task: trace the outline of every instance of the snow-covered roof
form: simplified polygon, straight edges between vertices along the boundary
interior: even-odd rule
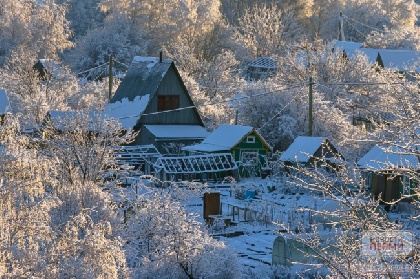
[[[204,127],[197,125],[144,125],[156,138],[165,139],[204,139],[208,134]]]
[[[284,153],[280,156],[280,161],[287,161],[305,163],[309,161],[310,157],[314,155],[317,150],[319,149],[326,139],[327,138],[321,137],[316,137],[298,136],[294,141]]]
[[[411,70],[410,67],[415,67],[417,73],[419,70],[418,64],[420,56],[420,52],[409,50],[398,50],[382,49],[378,49],[378,52],[382,60],[384,67],[389,68],[393,68],[397,69],[401,71]]]
[[[375,146],[357,162],[360,168],[364,169],[373,170],[385,170],[395,168],[410,168],[419,169],[419,161],[418,157],[405,151],[404,149],[393,146],[394,147],[385,147]]]
[[[87,129],[90,131],[94,131],[98,130],[100,123],[102,122],[101,113],[92,111],[88,112],[68,111],[48,111],[49,120],[50,120],[55,128],[61,131],[72,131],[80,127],[77,126],[81,124],[81,121],[85,121],[88,125]],[[80,119],[80,122],[75,120]]]
[[[202,141],[202,143],[195,145],[184,147],[183,150],[190,151],[210,152],[221,151],[229,151],[242,140],[242,139],[253,131],[259,135],[261,139],[266,146],[271,149],[271,148],[253,127],[247,126],[224,124],[222,124]]]
[[[129,130],[133,129],[141,115],[146,108],[149,101],[149,95],[147,94],[143,96],[137,96],[131,101],[128,100],[128,98],[124,98],[120,101],[115,101],[117,102],[107,104],[104,110],[104,117],[108,118],[112,118],[120,122],[123,128]]]
[[[209,144],[224,146],[230,149],[234,146],[244,137],[253,131],[253,127],[247,126],[236,125],[222,124],[216,129],[207,137],[203,141],[202,143]]]
[[[333,41],[332,46],[335,50],[338,49],[345,51],[347,57],[351,57],[357,53],[360,53],[365,55],[370,63],[374,63],[377,62],[378,56],[379,54],[382,60],[384,68],[396,69],[400,71],[404,71],[409,70],[414,67],[418,73],[420,70],[419,64],[420,52],[411,50],[398,49],[396,50],[388,49],[384,49],[366,48],[362,47],[362,43],[354,42],[337,41]]]
[[[354,50],[362,47],[362,43],[358,42],[343,41],[333,40],[332,45],[335,49],[353,50],[354,52]]]
[[[133,101],[138,96],[150,95],[150,99],[153,97],[166,74],[173,63],[173,60],[165,59],[160,62],[158,57],[151,57],[135,56],[122,82],[116,91],[115,94],[111,100],[111,103],[122,100],[124,98],[128,98],[129,101]]]
[[[10,103],[8,98],[6,90],[0,89],[0,114],[4,114],[12,112],[11,111]]]
[[[187,151],[195,151],[209,153],[213,152],[226,151],[230,151],[230,149],[228,147],[219,145],[201,143],[199,144],[188,146],[183,147],[182,150]]]
[[[277,69],[277,61],[274,59],[270,57],[265,56],[261,56],[256,60],[250,63],[248,66],[253,67],[263,68],[272,69]]]

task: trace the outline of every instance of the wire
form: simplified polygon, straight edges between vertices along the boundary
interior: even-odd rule
[[[293,99],[288,103],[277,113],[271,118],[264,123],[264,125],[263,125],[259,128],[256,130],[259,131],[264,127],[271,121],[275,118],[287,108],[285,107],[287,107],[294,101]]]
[[[129,68],[129,66],[117,60],[115,60],[114,58],[112,59],[115,63],[116,62],[128,68]]]
[[[318,83],[314,83],[322,86],[329,85],[368,85],[366,86],[375,85],[399,85],[406,84],[403,82],[390,82],[392,83],[386,82],[345,82],[341,83],[324,83],[326,84]]]
[[[102,67],[105,65],[107,65],[110,63],[108,62],[105,63],[100,65],[96,67],[91,68],[87,70],[77,73],[76,75],[79,75],[84,73],[89,72],[92,70]]]
[[[102,75],[105,71],[105,70],[104,68],[101,72],[93,81],[97,81]]]
[[[247,99],[251,97],[247,96],[242,96],[244,97],[240,97],[232,99],[219,101],[201,105],[199,106],[191,106],[174,109],[169,110],[161,111],[145,114],[141,114],[122,117],[115,117],[115,119],[124,119],[138,117],[142,116],[153,115],[170,112],[179,111],[189,109],[215,105],[219,104],[226,103],[243,99]],[[305,84],[300,83],[293,86],[287,88],[271,91],[266,92],[259,94],[253,95],[252,98],[253,98],[265,95],[284,91],[304,86]]]
[[[358,31],[358,27],[357,29],[348,19],[347,22],[347,23],[353,27],[356,31],[364,37],[368,36],[367,35],[362,33],[359,29]]]
[[[233,90],[237,90],[237,88],[221,87],[212,87],[202,86],[197,84],[195,87],[203,89],[217,90],[221,90],[221,91],[225,90],[228,91]],[[292,86],[297,84],[293,84],[287,83],[289,84],[277,84],[274,88],[282,86]],[[264,87],[262,86],[260,87],[251,88],[248,90],[256,90],[265,89],[268,87]]]
[[[343,16],[345,19],[353,21],[362,25],[366,27],[368,27],[372,29],[373,30],[375,30],[381,32],[386,32],[388,31],[381,30],[377,28],[361,22],[352,18],[349,17],[343,14]]]

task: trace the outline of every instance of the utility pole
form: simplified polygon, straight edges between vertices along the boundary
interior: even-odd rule
[[[341,41],[345,41],[344,31],[343,24],[343,15],[342,11],[340,11],[339,28],[339,36],[338,40]]]
[[[310,76],[309,79],[309,136],[312,137],[313,119],[313,85],[312,76]]]
[[[113,75],[112,71],[113,63],[113,54],[111,53],[109,57],[109,97],[108,95],[109,99],[109,103],[111,100],[113,84]]]

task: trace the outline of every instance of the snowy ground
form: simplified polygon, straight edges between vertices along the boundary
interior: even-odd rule
[[[287,183],[287,179],[273,181],[254,178],[256,179],[245,179],[238,183],[210,184],[203,185],[198,182],[192,189],[188,190],[183,183],[179,183],[180,191],[176,194],[181,202],[185,205],[187,211],[199,215],[199,221],[203,222],[214,237],[224,242],[230,247],[234,249],[245,267],[258,269],[264,266],[270,268],[272,261],[272,248],[275,239],[284,231],[297,229],[296,224],[302,223],[309,227],[317,216],[312,216],[309,209],[322,210],[334,210],[338,203],[325,197],[301,190],[297,190],[291,185]],[[228,218],[233,222],[227,227],[222,220],[218,225],[212,226],[205,222],[203,215],[203,192],[220,192],[220,199],[223,218]],[[407,220],[411,213],[409,208],[399,208],[400,213],[391,213],[387,216],[392,220]],[[412,231],[420,236],[420,222],[410,221],[405,229]],[[141,194],[139,189],[127,187],[127,191],[132,193],[125,193],[123,199]],[[154,189],[155,184],[143,179],[142,182]],[[254,193],[253,199],[243,199],[249,193]],[[139,180],[136,178],[125,182],[129,184]]]
[[[323,197],[317,197],[303,191],[291,191],[287,185],[283,185],[270,181],[256,178],[244,180],[236,184],[209,184],[207,191],[216,192],[220,192],[221,196],[222,212],[223,216],[235,220],[234,225],[219,227],[215,229],[214,226],[209,226],[209,231],[214,237],[224,241],[227,245],[235,250],[240,258],[244,266],[256,268],[262,265],[271,266],[272,260],[272,249],[274,241],[279,235],[279,230],[284,232],[286,228],[293,229],[297,222],[310,223],[312,218],[306,209],[318,209],[324,205]],[[192,197],[186,203],[186,207],[189,212],[194,212],[200,215],[202,223],[206,223],[203,217],[203,197]],[[243,197],[238,198],[238,191],[240,195],[248,190],[258,192],[253,199],[243,199]],[[270,220],[274,220],[276,224],[266,220],[261,212],[265,212]],[[236,206],[236,213],[233,218],[233,206]],[[273,185],[277,185],[276,189],[272,188]]]

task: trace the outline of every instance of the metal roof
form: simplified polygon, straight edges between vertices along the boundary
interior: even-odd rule
[[[271,57],[263,56],[261,57],[260,57],[256,60],[250,63],[248,66],[253,67],[263,68],[272,69],[277,69],[277,61]]]
[[[128,98],[129,101],[133,101],[136,96],[144,96],[150,93],[150,100],[153,97],[167,72],[173,63],[173,60],[166,59],[159,63],[159,58],[153,57],[145,57],[135,56],[129,68],[125,77],[112,98],[111,103],[122,100],[124,98]]]

